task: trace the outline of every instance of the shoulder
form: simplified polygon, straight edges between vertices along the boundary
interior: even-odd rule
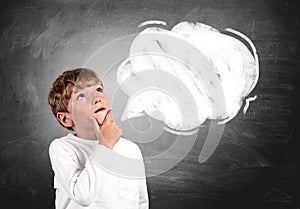
[[[70,139],[72,134],[68,134],[68,135],[58,138],[54,139],[50,144],[49,147],[49,151],[50,155],[52,153],[71,152],[73,149],[73,147]]]
[[[137,144],[125,138],[121,137],[114,147],[114,151],[118,152],[118,153],[127,157],[140,159],[143,158],[139,147]]]
[[[50,144],[50,148],[51,147],[63,144],[68,144],[68,139],[70,139],[71,135],[72,134],[66,134],[68,135],[59,138],[55,138]]]

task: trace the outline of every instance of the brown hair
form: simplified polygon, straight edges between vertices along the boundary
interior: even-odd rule
[[[55,117],[55,119],[58,112],[68,112],[68,103],[71,97],[74,87],[81,89],[100,83],[102,85],[100,78],[98,76],[93,70],[85,68],[77,68],[72,70],[68,70],[59,75],[53,83],[48,95],[48,103],[51,110]],[[70,130],[73,130],[73,128],[66,128]]]

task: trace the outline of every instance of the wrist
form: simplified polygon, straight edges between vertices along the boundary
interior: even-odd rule
[[[114,146],[114,144],[112,145],[108,143],[100,141],[99,140],[99,144],[104,146],[112,150]]]

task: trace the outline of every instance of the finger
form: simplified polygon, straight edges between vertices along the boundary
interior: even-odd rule
[[[112,122],[112,110],[110,109],[109,108],[108,112],[107,112],[102,124],[107,124]]]
[[[120,135],[121,137],[122,135],[122,129],[117,126],[117,130]]]
[[[99,126],[101,126],[103,124],[103,120],[102,122],[94,113],[93,118],[95,119]]]

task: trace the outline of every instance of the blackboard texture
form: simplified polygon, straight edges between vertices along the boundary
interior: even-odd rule
[[[0,2],[0,90],[1,94],[0,105],[0,188],[1,208],[12,208],[49,209],[54,208],[53,176],[48,155],[48,146],[54,138],[65,135],[67,131],[58,124],[47,106],[47,94],[53,79],[65,69],[82,66],[90,56],[107,43],[121,37],[139,32],[138,25],[147,20],[164,20],[167,24],[166,28],[170,28],[177,23],[183,21],[201,22],[222,30],[228,27],[244,32],[256,45],[260,60],[260,77],[258,83],[251,96],[258,95],[257,100],[252,103],[246,114],[241,113],[226,125],[219,145],[213,155],[203,164],[198,163],[199,154],[208,131],[208,125],[200,129],[196,143],[186,157],[172,169],[159,175],[147,178],[151,209],[177,208],[226,209],[296,209],[300,207],[300,129],[298,121],[299,114],[300,25],[299,8],[294,0],[230,0],[226,1],[212,0],[37,0],[20,1],[12,0]],[[167,139],[152,144],[151,151],[157,152],[170,144]],[[142,152],[146,154],[150,152],[146,145],[141,145]],[[106,59],[113,58],[115,54],[108,54]]]

